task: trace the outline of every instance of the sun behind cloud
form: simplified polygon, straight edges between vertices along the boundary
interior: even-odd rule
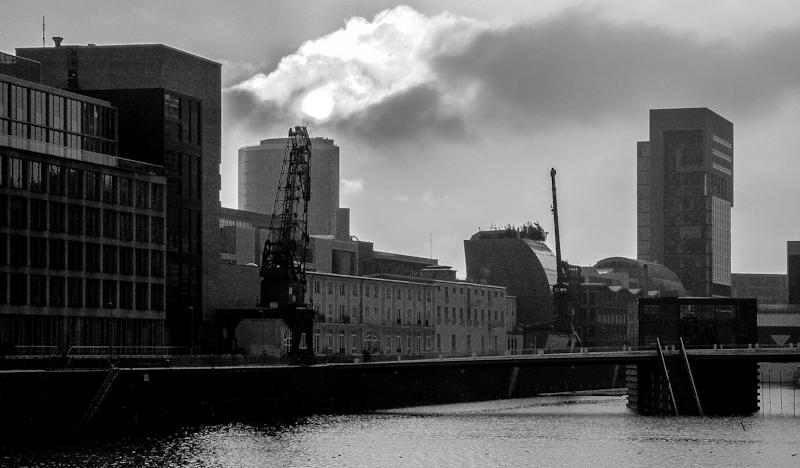
[[[300,106],[303,113],[317,120],[325,120],[330,116],[334,108],[335,102],[328,89],[322,87],[311,91],[305,95]]]

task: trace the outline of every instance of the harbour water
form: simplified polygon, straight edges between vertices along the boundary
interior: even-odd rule
[[[566,395],[397,409],[361,415],[316,416],[291,422],[257,425],[231,424],[188,428],[157,434],[143,434],[42,446],[33,441],[26,447],[0,447],[0,466],[59,467],[115,466],[190,467],[354,466],[682,466],[800,466],[800,392],[789,384],[774,384],[763,387],[762,412],[746,417],[722,417],[718,418],[638,416],[625,407],[625,396]]]

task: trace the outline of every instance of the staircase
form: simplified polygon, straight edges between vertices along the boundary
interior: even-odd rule
[[[80,421],[74,428],[74,432],[80,432],[89,424],[104,400],[119,374],[120,369],[115,367],[110,369],[99,389]]]

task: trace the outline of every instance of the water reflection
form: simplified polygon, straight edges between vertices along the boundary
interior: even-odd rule
[[[774,402],[771,411],[744,418],[648,417],[635,415],[627,410],[624,397],[604,396],[558,396],[408,408],[363,415],[317,416],[286,424],[247,425],[235,424],[186,429],[172,433],[85,442],[46,449],[16,449],[0,452],[0,466],[57,466],[74,467],[97,466],[236,467],[295,466],[515,466],[545,465],[609,466],[698,465],[756,466],[800,464],[800,446],[797,441],[799,419],[792,416],[791,398],[797,394],[789,385],[764,388],[764,402]],[[783,398],[780,414],[776,402]]]

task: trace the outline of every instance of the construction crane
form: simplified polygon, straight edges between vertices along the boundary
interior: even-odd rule
[[[555,334],[567,334],[571,348],[581,341],[574,327],[576,300],[577,295],[575,290],[579,285],[580,272],[579,267],[570,267],[567,263],[562,261],[558,215],[556,180],[556,170],[552,167],[550,172],[552,191],[552,211],[554,219],[554,230],[556,250],[556,268],[557,276],[556,283],[553,287],[553,294],[555,313],[554,330]]]
[[[313,354],[307,342],[312,335],[314,310],[305,302],[306,282],[305,266],[309,244],[308,225],[308,206],[311,196],[311,184],[310,167],[312,151],[310,138],[305,126],[296,126],[289,129],[285,153],[267,239],[264,246],[260,270],[261,282],[260,307],[270,310],[285,321],[292,332],[291,355]]]

